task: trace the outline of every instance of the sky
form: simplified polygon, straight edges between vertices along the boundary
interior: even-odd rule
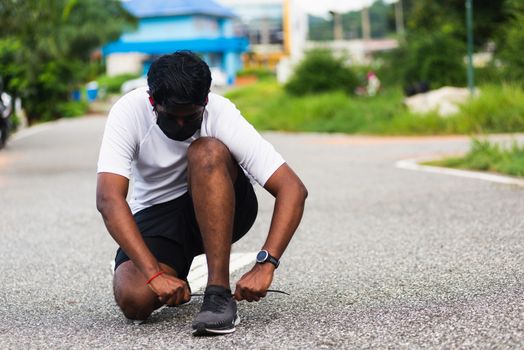
[[[308,13],[323,16],[327,15],[329,11],[345,12],[353,10],[359,10],[363,7],[371,4],[375,0],[295,0],[299,5],[303,9]],[[238,3],[240,0],[218,0],[218,2],[225,4],[230,3]],[[259,2],[262,0],[242,0],[241,3]],[[388,3],[395,2],[399,0],[384,0]],[[283,0],[273,0],[270,2],[280,2]]]

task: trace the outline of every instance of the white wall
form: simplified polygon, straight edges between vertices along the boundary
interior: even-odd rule
[[[106,56],[106,71],[109,76],[112,76],[125,73],[142,73],[143,66],[142,64],[147,56],[143,54],[139,53],[116,53]]]

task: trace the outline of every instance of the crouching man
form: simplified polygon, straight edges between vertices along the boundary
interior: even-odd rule
[[[192,325],[195,335],[232,333],[239,321],[236,300],[258,301],[265,296],[279,262],[302,217],[307,191],[302,182],[271,144],[262,138],[228,99],[209,92],[212,77],[208,65],[192,52],[182,51],[161,57],[152,64],[147,76],[148,88],[139,88],[125,95],[114,105],[109,114],[99,156],[96,201],[108,231],[119,245],[115,259],[114,290],[115,300],[128,319],[144,320],[156,309],[165,304],[173,306],[188,302],[191,296],[186,278],[194,256],[205,253],[208,267],[208,279],[202,306]],[[256,218],[258,206],[250,177],[256,181],[275,197],[274,211],[267,238],[257,257],[257,263],[237,282],[234,294],[230,290],[229,265],[231,245],[247,233]],[[133,180],[133,190],[129,204],[126,200],[131,176]]]

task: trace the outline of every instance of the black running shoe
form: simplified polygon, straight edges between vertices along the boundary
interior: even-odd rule
[[[204,295],[203,303],[200,311],[192,323],[193,335],[197,336],[213,334],[225,334],[235,332],[235,326],[239,324],[240,320],[237,311],[237,305],[231,294],[231,290],[220,286],[210,285],[206,287]]]

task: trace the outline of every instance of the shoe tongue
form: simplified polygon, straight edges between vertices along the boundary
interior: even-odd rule
[[[208,285],[205,290],[205,294],[211,294],[227,296],[231,296],[231,290],[222,286],[212,285]]]

